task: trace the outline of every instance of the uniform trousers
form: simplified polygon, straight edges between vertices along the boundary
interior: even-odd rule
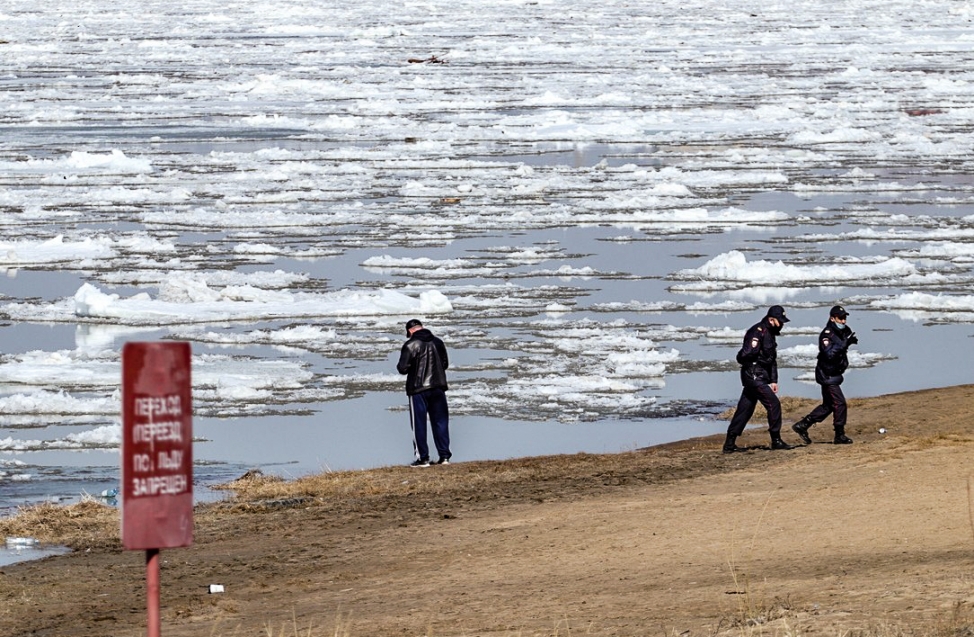
[[[845,428],[847,417],[847,407],[846,400],[839,384],[824,384],[821,385],[822,397],[822,403],[805,417],[812,424],[821,422],[827,418],[829,414],[833,414],[833,425],[835,429]]]
[[[727,431],[728,436],[738,437],[742,434],[748,422],[753,415],[758,401],[764,406],[767,412],[768,420],[768,428],[772,438],[778,438],[780,434],[782,419],[780,402],[776,394],[769,385],[764,383],[756,384],[748,384],[744,385],[738,404]]]

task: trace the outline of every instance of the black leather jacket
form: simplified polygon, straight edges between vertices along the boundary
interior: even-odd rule
[[[447,350],[442,340],[435,336],[426,328],[415,331],[402,347],[397,369],[399,373],[407,376],[405,388],[407,395],[413,395],[431,389],[438,388],[448,390],[446,374],[449,364]]]
[[[775,332],[767,317],[749,329],[744,336],[742,347],[739,351],[736,358],[741,367],[741,380],[743,385],[750,385],[773,384],[778,382],[778,374],[776,356],[776,341]]]
[[[847,369],[849,364],[847,355],[848,347],[847,339],[852,335],[852,330],[847,326],[838,324],[830,320],[828,324],[819,335],[819,350],[815,372],[816,382],[823,385],[840,385],[843,380],[843,374]]]

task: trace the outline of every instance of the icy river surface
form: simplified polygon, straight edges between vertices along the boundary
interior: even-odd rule
[[[857,397],[974,382],[969,356],[974,319],[974,182],[971,178],[974,58],[970,3],[889,2],[537,1],[317,2],[95,0],[7,0],[0,9],[0,269],[0,515],[23,503],[97,495],[118,486],[120,350],[127,341],[181,340],[192,344],[196,496],[213,498],[206,486],[255,468],[285,476],[408,463],[413,455],[402,380],[395,368],[406,319],[420,317],[449,347],[454,461],[560,453],[621,451],[725,430],[715,415],[735,403],[740,390],[734,357],[744,331],[773,304],[785,305],[791,320],[779,341],[782,395],[814,396],[815,339],[833,304],[843,303],[860,338],[844,388]]]

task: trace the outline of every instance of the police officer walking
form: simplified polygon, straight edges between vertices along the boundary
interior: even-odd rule
[[[765,317],[746,332],[742,347],[737,355],[737,361],[741,366],[740,374],[743,390],[728,429],[722,453],[727,454],[746,450],[736,445],[736,440],[743,432],[759,401],[767,411],[769,432],[771,437],[771,450],[786,450],[795,448],[783,441],[780,434],[782,417],[780,402],[777,396],[778,384],[778,374],[776,356],[776,335],[780,333],[783,325],[789,321],[782,306],[776,305],[770,307]]]
[[[808,434],[809,428],[827,418],[829,414],[833,414],[834,444],[850,444],[854,441],[845,435],[845,429],[847,417],[847,405],[841,386],[843,375],[849,364],[847,355],[849,346],[857,344],[859,339],[847,324],[848,312],[841,306],[831,307],[829,321],[818,337],[819,350],[815,372],[816,382],[821,385],[822,403],[806,416],[791,426],[807,446],[812,442]]]

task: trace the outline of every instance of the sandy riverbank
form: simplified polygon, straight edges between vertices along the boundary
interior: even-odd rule
[[[168,637],[210,635],[277,635],[375,637],[389,635],[767,635],[916,634],[970,635],[974,630],[974,526],[971,489],[974,454],[974,387],[965,386],[852,401],[849,432],[856,444],[833,447],[828,423],[812,428],[813,445],[782,453],[763,450],[768,436],[758,427],[740,441],[756,448],[744,454],[721,455],[718,437],[619,454],[557,456],[498,462],[470,462],[426,469],[393,468],[336,474],[290,483],[251,479],[236,500],[197,507],[195,546],[163,551],[163,634]],[[50,526],[51,540],[69,541],[77,550],[69,555],[7,566],[0,571],[0,635],[131,637],[145,633],[144,554],[119,549],[116,511],[90,504]],[[786,423],[799,418],[813,403],[786,400]],[[15,520],[0,523],[6,535],[23,535]],[[225,585],[225,594],[207,594],[212,583]]]

